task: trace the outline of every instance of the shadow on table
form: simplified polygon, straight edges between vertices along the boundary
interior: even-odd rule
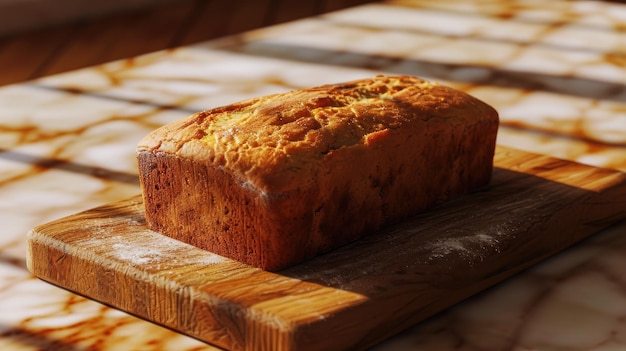
[[[234,45],[225,45],[219,49],[250,55],[277,58],[293,61],[377,70],[398,74],[402,74],[474,84],[491,85],[526,90],[543,91],[560,94],[622,102],[626,102],[626,85],[622,83],[608,82],[589,78],[569,76],[563,76],[527,71],[515,71],[497,67],[466,64],[447,63],[398,57],[328,49],[279,43],[268,40],[258,40],[247,42],[239,42]]]
[[[0,252],[0,266],[3,265],[7,265],[18,268],[18,269],[27,270],[26,261],[24,258],[19,258]]]
[[[0,159],[2,159],[26,164],[43,169],[56,169],[95,177],[111,181],[139,185],[138,175],[135,174],[117,171],[95,166],[88,165],[75,162],[33,155],[18,151],[6,149],[0,149]]]
[[[63,351],[84,351],[85,348],[59,340],[57,340],[48,335],[46,331],[50,331],[50,329],[44,329],[40,332],[32,331],[20,327],[6,326],[0,324],[0,336],[3,340],[4,344],[9,346],[10,349],[12,341],[18,350],[22,347],[29,349]]]

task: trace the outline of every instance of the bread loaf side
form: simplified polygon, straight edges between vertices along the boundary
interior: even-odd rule
[[[257,98],[198,113],[158,129],[144,138],[138,145],[139,174],[149,228],[171,237],[218,254],[267,270],[279,270],[340,246],[421,212],[430,207],[486,185],[490,181],[499,116],[492,107],[463,92],[409,76],[378,76],[370,79],[323,86]]]

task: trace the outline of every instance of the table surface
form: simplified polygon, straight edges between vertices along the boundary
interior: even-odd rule
[[[373,0],[300,0],[296,2],[276,0],[116,0],[91,0],[86,6],[75,0],[31,0],[27,1],[13,0],[0,0],[0,67],[4,68],[0,77],[0,85],[16,83],[156,51],[188,45],[267,26],[321,14],[375,1]],[[90,11],[81,11],[88,6]]]
[[[139,193],[134,147],[140,138],[157,127],[198,111],[261,95],[382,74],[410,74],[447,84],[479,97],[494,106],[501,114],[498,144],[626,172],[626,4],[597,1],[527,1],[523,2],[464,0],[443,2],[398,0],[365,5],[169,51],[163,51],[15,85],[0,87],[0,220],[4,229],[0,239],[0,349],[5,350],[132,350],[217,350],[211,346],[35,279],[26,269],[26,233],[34,226]],[[435,316],[374,348],[378,350],[611,350],[626,348],[626,225],[622,222],[513,278]]]

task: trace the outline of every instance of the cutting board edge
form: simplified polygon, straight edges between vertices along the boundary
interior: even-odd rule
[[[70,216],[65,218],[38,226],[29,232],[28,237],[28,248],[29,254],[27,258],[27,265],[31,272],[42,279],[61,287],[78,293],[111,306],[116,307],[153,322],[172,328],[172,326],[163,323],[155,319],[148,315],[139,313],[123,307],[116,306],[116,301],[103,301],[101,297],[83,294],[79,289],[71,289],[66,282],[58,279],[54,279],[52,272],[45,271],[43,262],[39,267],[32,259],[35,255],[36,248],[33,247],[40,243],[43,250],[51,248],[49,244],[46,244],[46,240],[50,239],[45,232],[49,226],[66,220],[70,220],[74,216]],[[298,332],[298,327],[294,329],[286,329],[284,335],[279,335],[281,330],[274,330],[279,333],[274,336],[276,342],[280,343],[283,350],[287,350],[298,349],[298,336],[292,334]],[[614,180],[605,188],[598,192],[601,195],[618,188],[620,194],[626,194],[626,177],[623,172],[609,170],[604,173],[609,174],[620,179]],[[618,220],[623,219],[626,215],[626,209],[605,219],[605,226],[588,229],[589,233],[583,235],[578,239],[571,243],[568,247],[584,239],[590,235]],[[249,346],[239,343],[219,345],[212,341],[207,339],[206,335],[199,335],[187,330],[181,330],[174,327],[174,329],[190,335],[206,342],[213,343],[221,347],[225,347],[233,350],[244,349]],[[129,202],[134,206],[138,206],[141,202],[141,194],[114,203],[121,204]],[[496,278],[495,283],[520,272],[535,264],[534,263],[525,267],[506,273],[504,278]],[[66,247],[67,243],[59,241],[60,245],[56,245],[59,253],[57,258],[68,254],[58,247]],[[549,253],[536,261],[539,262],[555,253]],[[371,346],[371,342],[365,342],[360,349]],[[383,337],[383,339],[400,331],[397,330]],[[596,168],[589,166],[583,165],[580,167],[589,169]],[[305,322],[300,327],[306,329],[307,325]],[[559,252],[567,247],[563,247],[555,252]],[[90,213],[90,209],[81,213]],[[590,192],[591,197],[596,196]],[[494,285],[490,282],[487,286]],[[261,342],[267,342],[267,340],[261,340]],[[626,200],[622,200],[623,205]],[[421,320],[429,316],[424,316]]]

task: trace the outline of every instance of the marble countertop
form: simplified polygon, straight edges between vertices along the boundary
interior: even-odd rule
[[[194,112],[261,95],[382,74],[411,74],[457,87],[493,105],[501,115],[498,144],[626,173],[626,4],[606,1],[498,1],[460,0],[443,2],[399,0],[371,4],[179,49],[160,52],[20,84],[0,88],[0,224],[0,350],[217,350],[209,345],[74,294],[34,278],[26,268],[26,233],[34,226],[139,193],[134,145],[149,131]],[[617,224],[574,247],[376,346],[374,350],[626,350],[626,222]]]

